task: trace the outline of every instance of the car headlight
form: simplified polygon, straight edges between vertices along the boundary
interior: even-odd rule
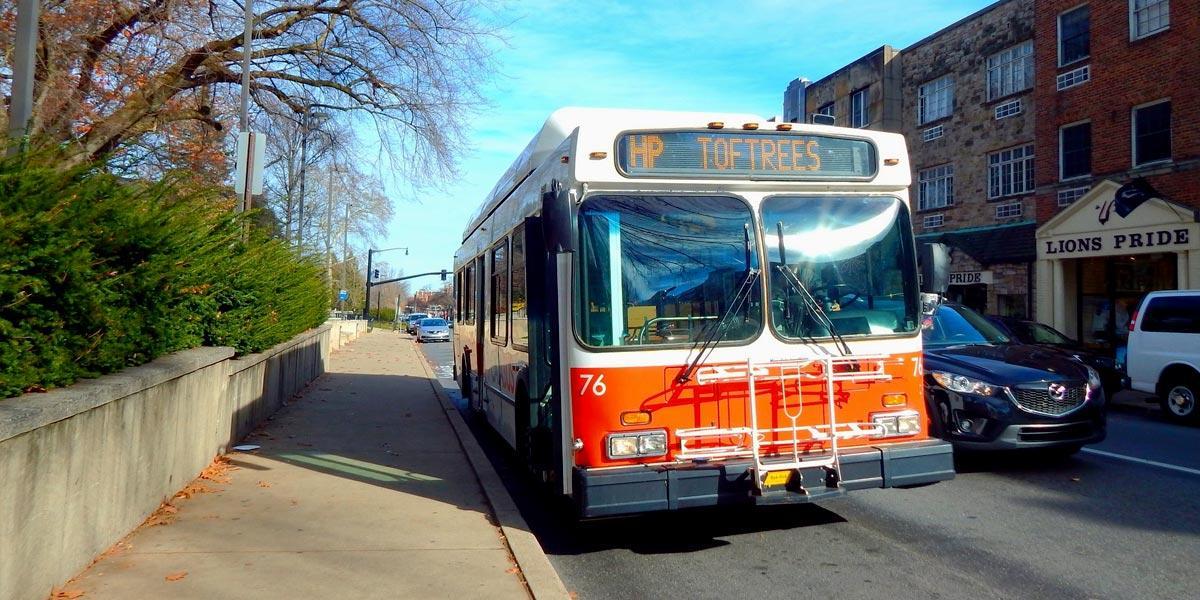
[[[991,396],[999,393],[1002,388],[985,382],[957,374],[939,371],[931,371],[929,375],[941,386],[949,390],[961,393],[970,393],[987,396]]]
[[[1102,384],[1099,373],[1095,369],[1090,366],[1086,366],[1088,374],[1088,384],[1091,389],[1096,389],[1100,388]]]

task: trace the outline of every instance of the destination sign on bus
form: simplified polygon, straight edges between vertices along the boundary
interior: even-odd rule
[[[630,176],[671,177],[792,179],[872,178],[877,168],[876,149],[869,141],[828,136],[745,131],[703,131],[699,132],[631,132],[619,138],[617,146],[617,164],[621,171]]]

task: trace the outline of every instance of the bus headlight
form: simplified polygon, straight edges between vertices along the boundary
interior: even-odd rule
[[[655,431],[610,434],[607,439],[607,453],[609,459],[621,459],[665,455],[667,447],[667,435],[665,429]]]
[[[920,414],[914,410],[895,413],[871,414],[871,422],[882,430],[875,437],[890,437],[907,436],[919,434],[921,430]]]

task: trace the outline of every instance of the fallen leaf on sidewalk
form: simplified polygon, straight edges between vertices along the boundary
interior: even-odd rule
[[[51,596],[51,600],[74,600],[84,596],[85,592],[78,590],[63,590],[53,589]]]
[[[272,486],[272,484],[268,482],[264,481],[260,481],[256,484],[261,488],[268,488]]]
[[[157,510],[148,517],[144,523],[145,526],[152,526],[167,525],[175,521],[178,508],[164,502]]]
[[[188,571],[181,571],[172,573],[165,576],[165,581],[178,581],[184,579],[188,575]]]
[[[519,568],[514,566],[506,570],[506,573],[513,574],[517,574],[521,571],[520,570]]]
[[[218,483],[229,483],[231,479],[226,475],[237,468],[230,464],[230,459],[225,456],[218,456],[213,462],[200,473],[200,478]]]
[[[203,493],[210,493],[215,491],[199,481],[193,481],[176,493],[175,498],[189,499],[196,495]]]

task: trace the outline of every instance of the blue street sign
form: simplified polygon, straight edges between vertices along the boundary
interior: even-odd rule
[[[338,298],[339,301],[346,301],[348,298],[348,291],[344,289],[343,289],[339,291]]]

